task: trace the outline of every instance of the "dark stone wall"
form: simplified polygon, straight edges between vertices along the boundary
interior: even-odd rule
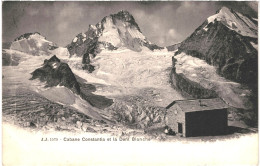
[[[199,136],[208,136],[221,135],[226,133],[227,127],[227,109],[223,109],[219,110],[212,110],[204,111],[190,112],[186,112],[185,116],[186,126],[186,137]]]

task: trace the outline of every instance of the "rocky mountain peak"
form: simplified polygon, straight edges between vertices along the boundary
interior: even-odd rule
[[[32,36],[34,35],[44,38],[45,39],[47,39],[38,32],[33,32],[35,33],[26,33],[16,38],[15,39],[14,41],[22,40],[23,39],[27,39]]]
[[[219,22],[221,23],[230,29],[244,36],[247,36],[257,38],[258,33],[257,35],[258,26],[253,19],[249,16],[244,15],[232,9],[230,9],[226,7],[223,7],[217,11],[216,14],[207,18],[207,23],[205,27],[205,31],[207,28],[208,24],[213,23]]]
[[[89,29],[93,29],[93,30],[97,29],[96,25],[89,24]]]
[[[128,11],[122,10],[117,13],[113,14],[112,14],[103,18],[100,23],[98,23],[96,24],[96,28],[100,28],[102,29],[101,31],[105,30],[104,29],[112,26],[113,27],[117,27],[121,25],[122,25],[126,27],[137,28],[137,29],[140,33],[141,31],[133,16]],[[92,26],[91,28],[93,29],[94,27]]]
[[[221,12],[232,12],[233,14],[233,10],[234,9],[230,8],[224,6],[222,7],[216,11],[216,15],[217,14]]]
[[[133,16],[126,10],[122,10],[120,11],[115,15],[121,16],[125,18],[129,18]]]
[[[51,51],[59,47],[54,43],[45,39],[47,38],[43,36],[38,32],[33,32],[35,33],[26,33],[16,38],[10,45],[10,49],[16,50],[36,56],[45,55],[51,55]]]
[[[71,70],[68,64],[62,62],[54,55],[48,60],[44,60],[44,62],[43,66],[37,69],[32,73],[32,78],[30,79],[40,79],[40,81],[45,82],[46,82],[46,87],[60,86],[64,86],[70,89],[77,94],[80,94],[80,87],[78,82],[77,81],[75,76]]]
[[[114,19],[118,19],[119,20],[127,23],[131,26],[133,26],[137,28],[140,33],[141,31],[132,14],[129,12],[125,10],[123,10],[119,11],[117,14],[113,14],[112,16]]]
[[[226,7],[222,7],[221,9],[217,11],[217,14],[211,16],[186,39],[182,42],[178,50],[177,54],[184,52],[189,55],[205,60],[207,63],[216,67],[220,75],[221,75],[230,80],[242,83],[249,84],[255,84],[257,76],[257,57],[258,51],[257,47],[258,27],[252,20],[249,16],[246,16],[234,10],[230,9]]]
[[[50,62],[60,62],[60,58],[59,60],[56,55],[54,55],[47,61]]]
[[[132,17],[132,13],[131,15],[128,11],[122,10],[120,11],[116,14],[114,14],[111,16],[122,21],[128,22],[132,22],[135,23],[135,20],[133,16]]]
[[[122,10],[117,13],[105,17],[99,22],[95,25],[89,25],[88,31],[84,33],[77,35],[67,47],[69,51],[71,56],[73,55],[80,56],[92,54],[94,58],[96,54],[103,50],[115,50],[119,48],[128,49],[139,52],[144,46],[151,50],[158,49],[163,49],[163,48],[151,43],[142,33],[140,29],[133,16],[128,11]]]

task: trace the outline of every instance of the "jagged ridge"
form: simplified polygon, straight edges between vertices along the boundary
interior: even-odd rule
[[[32,80],[38,78],[42,81],[46,81],[47,87],[58,86],[64,86],[70,89],[77,94],[80,94],[80,87],[77,81],[68,64],[62,62],[54,55],[48,60],[46,59],[42,67],[35,70],[32,74]]]
[[[125,11],[121,11],[116,14],[113,14],[109,16],[104,17],[101,21],[95,25],[90,25],[87,32],[78,34],[73,40],[67,47],[71,56],[75,55],[90,59],[94,57],[104,49],[113,50],[120,48],[126,48],[130,49],[134,51],[141,51],[143,46],[149,48],[150,50],[159,49],[163,48],[151,43],[142,33],[133,16],[129,12]],[[86,65],[82,67],[85,69],[89,69]],[[90,71],[94,69],[90,66]],[[82,62],[85,62],[84,58]]]

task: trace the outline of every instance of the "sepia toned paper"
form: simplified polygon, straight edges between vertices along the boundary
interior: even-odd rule
[[[258,1],[200,1],[196,2],[186,1],[155,1],[151,2],[141,1],[137,2],[131,1],[80,1],[76,2],[68,1],[42,1],[3,1],[2,6],[2,162],[5,166],[101,165],[196,165],[200,166],[215,165],[258,165]]]

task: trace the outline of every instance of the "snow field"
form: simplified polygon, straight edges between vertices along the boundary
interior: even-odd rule
[[[247,96],[249,96],[251,92],[247,90],[242,88],[242,87],[239,83],[233,82],[222,77],[218,75],[216,69],[212,66],[207,64],[205,61],[198,58],[193,57],[184,53],[181,53],[174,57],[178,60],[177,61],[175,66],[176,68],[176,73],[181,74],[179,73],[183,73],[186,77],[192,81],[199,83],[202,86],[207,89],[212,89],[216,91],[218,95],[226,101],[226,103],[230,104],[232,106],[240,108],[245,108],[245,105],[247,101]]]

